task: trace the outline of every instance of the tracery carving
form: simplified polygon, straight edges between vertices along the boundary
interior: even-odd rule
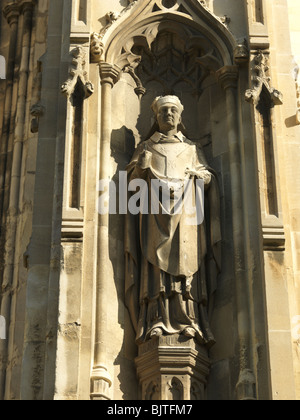
[[[208,77],[210,73],[215,71],[221,67],[221,60],[216,51],[206,38],[187,30],[174,25],[172,26],[179,30],[175,32],[167,25],[160,30],[152,44],[144,42],[137,43],[131,50],[138,57],[142,57],[137,62],[135,73],[139,79],[144,81],[145,87],[150,81],[155,81],[161,85],[161,91],[165,94],[171,94],[175,93],[175,88],[179,83],[184,82],[191,86],[194,95],[199,97],[202,93],[201,86],[206,77]],[[160,29],[154,27],[155,32]]]
[[[139,15],[139,19],[142,20],[143,11],[147,12],[148,16],[153,15],[157,17],[162,13],[169,13],[171,12],[178,17],[183,16],[195,22],[195,7],[203,12],[211,20],[216,22],[228,31],[227,36],[230,35],[226,24],[230,21],[228,17],[218,17],[210,10],[204,0],[197,0],[191,1],[191,5],[184,0],[162,0],[148,1],[146,5],[142,2],[138,0],[129,0],[128,6],[119,13],[113,12],[106,13],[106,25],[101,29],[99,33],[93,33],[91,37],[91,56],[92,62],[99,62],[104,59],[103,55],[105,55],[106,43],[107,34],[113,31],[116,25],[129,13],[138,13],[134,10],[137,5],[142,11]],[[137,37],[149,34],[145,27],[143,31],[141,26],[138,31],[134,36]],[[235,41],[230,33],[231,41]],[[128,63],[127,66],[132,64]],[[158,22],[160,19],[156,19]],[[125,39],[124,42],[126,44]]]

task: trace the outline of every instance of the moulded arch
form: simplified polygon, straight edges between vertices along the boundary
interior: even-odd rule
[[[158,0],[138,0],[130,5],[107,29],[104,34],[102,40],[104,51],[102,61],[118,66],[122,70],[128,65],[132,65],[133,61],[139,61],[139,57],[134,55],[130,50],[136,41],[146,43],[149,48],[159,32],[165,25],[169,25],[169,30],[174,30],[182,32],[183,36],[190,36],[191,38],[196,35],[201,36],[214,47],[221,58],[220,67],[233,64],[233,53],[237,43],[233,36],[224,24],[201,3],[197,0],[177,0],[176,7],[167,8],[162,6],[162,2]]]

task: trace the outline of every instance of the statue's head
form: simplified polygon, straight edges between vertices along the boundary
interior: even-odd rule
[[[177,96],[173,96],[169,95],[170,96],[165,96],[157,97],[154,101],[152,105],[152,109],[156,116],[157,121],[159,128],[161,132],[169,132],[167,131],[178,129],[178,126],[182,123],[181,116],[184,108]]]

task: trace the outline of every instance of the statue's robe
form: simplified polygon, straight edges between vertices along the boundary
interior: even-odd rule
[[[136,333],[137,343],[147,340],[154,328],[161,328],[164,334],[182,333],[188,327],[194,328],[197,341],[203,344],[211,345],[214,340],[209,324],[209,315],[221,263],[220,251],[221,243],[219,191],[216,178],[206,163],[202,151],[180,133],[170,140],[157,131],[151,138],[138,146],[127,168],[128,182],[137,179],[144,179],[149,187],[149,213],[135,216],[129,212],[126,216],[125,233],[125,256],[126,260],[125,287],[125,302],[130,314]],[[184,180],[191,179],[189,186],[194,204],[196,199],[196,178],[206,179],[205,194],[205,214],[203,223],[197,226],[191,222],[191,215],[187,214],[184,204],[179,214],[173,214],[172,209],[164,209],[164,203],[160,195],[151,193],[151,180],[175,181],[182,184]],[[146,151],[152,152],[151,163],[146,169],[142,169],[138,157]],[[159,214],[151,214],[151,200],[158,199]]]

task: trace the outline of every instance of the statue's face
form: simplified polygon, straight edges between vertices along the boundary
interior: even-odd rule
[[[178,127],[181,122],[181,115],[176,105],[166,103],[160,107],[157,114],[157,120],[159,127],[159,128],[162,133],[170,131],[178,128]]]

